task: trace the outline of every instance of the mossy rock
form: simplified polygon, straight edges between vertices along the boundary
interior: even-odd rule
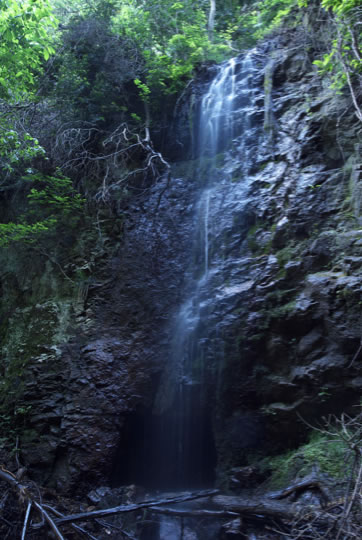
[[[292,482],[297,477],[302,478],[317,468],[321,472],[337,480],[344,478],[346,471],[346,458],[348,450],[343,440],[337,437],[333,439],[321,433],[316,432],[311,435],[309,442],[296,449],[274,457],[266,458],[261,461],[261,468],[270,471],[271,475],[268,481],[269,487],[273,489],[283,488]]]

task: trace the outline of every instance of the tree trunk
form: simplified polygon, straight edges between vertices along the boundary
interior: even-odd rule
[[[216,4],[216,0],[210,0],[210,8],[208,22],[208,33],[210,41],[214,40],[213,39],[214,28],[215,22]]]

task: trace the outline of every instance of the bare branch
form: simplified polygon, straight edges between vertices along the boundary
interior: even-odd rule
[[[90,533],[81,527],[73,523],[72,522],[71,527],[75,530],[86,536],[92,540],[99,540],[95,537]],[[63,514],[47,504],[44,504],[43,507],[44,508],[50,511],[56,516],[59,518],[63,518],[65,514]]]
[[[53,159],[64,172],[73,176],[79,174],[80,178],[86,177],[93,180],[98,185],[101,178],[101,186],[93,197],[98,202],[107,203],[112,199],[112,192],[122,189],[131,188],[133,181],[141,176],[146,183],[147,178],[156,180],[166,171],[170,171],[170,166],[161,153],[155,150],[150,139],[149,129],[145,128],[146,135],[143,139],[140,134],[131,130],[126,123],[122,123],[109,134],[91,125],[84,123],[77,127],[64,125],[58,131],[55,142],[51,150]],[[97,152],[93,150],[98,140]],[[100,146],[98,142],[103,138]]]
[[[23,528],[22,533],[21,540],[25,540],[25,538],[27,530],[29,518],[32,506],[32,501],[29,501],[28,504],[25,516]]]
[[[46,521],[49,525],[58,540],[65,540],[63,536],[60,532],[57,526],[46,510],[45,511],[44,507],[35,501],[33,501],[34,506],[36,507],[43,516]]]
[[[149,501],[127,505],[122,505],[117,507],[70,515],[56,520],[56,524],[96,518],[123,513],[128,513],[143,509],[155,507],[166,504],[171,504],[188,501],[211,496],[216,494],[219,490],[207,490],[177,497],[168,498],[163,500]]]

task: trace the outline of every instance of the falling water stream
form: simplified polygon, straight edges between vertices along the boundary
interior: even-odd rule
[[[252,56],[248,55],[242,59],[232,59],[222,65],[202,98],[199,113],[198,160],[204,176],[194,211],[194,239],[192,249],[192,262],[186,273],[184,298],[171,324],[171,338],[170,357],[161,382],[153,413],[160,419],[158,450],[160,454],[160,482],[167,488],[178,488],[201,487],[212,483],[214,479],[215,455],[210,414],[207,408],[207,390],[205,386],[205,374],[209,368],[208,357],[217,353],[212,348],[210,335],[215,334],[210,317],[218,290],[228,279],[225,275],[225,261],[228,248],[222,234],[223,222],[234,219],[233,215],[225,216],[224,202],[236,206],[235,210],[238,214],[245,204],[248,187],[247,179],[241,183],[233,183],[231,171],[228,172],[227,155],[232,151],[240,157],[239,168],[247,169],[250,149],[245,139],[250,136],[251,127],[250,116],[252,96],[255,90],[252,84],[253,67]],[[218,347],[219,363],[223,360]],[[195,181],[199,180],[197,171],[195,171]]]

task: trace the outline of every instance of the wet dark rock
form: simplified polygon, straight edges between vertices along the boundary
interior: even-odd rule
[[[255,466],[248,465],[250,466],[238,467],[231,469],[230,476],[230,487],[233,491],[238,490],[250,489],[260,483],[263,476],[258,468]]]
[[[289,219],[285,216],[280,219],[276,225],[276,226],[272,242],[274,248],[279,249],[280,249],[286,245],[288,241]]]
[[[106,496],[112,491],[111,488],[106,486],[104,487],[101,486],[94,490],[88,493],[87,497],[92,504],[97,504]]]
[[[301,338],[298,344],[298,353],[302,358],[314,351],[323,341],[323,333],[322,329],[317,329],[315,328]]]
[[[95,248],[92,282],[79,297],[68,284],[62,285],[63,275],[55,275],[51,265],[45,272],[42,258],[32,260],[32,268],[10,256],[3,266],[2,285],[10,293],[9,279],[16,274],[18,280],[33,280],[24,307],[17,301],[16,290],[6,304],[11,310],[3,346],[3,361],[15,366],[20,351],[24,365],[21,378],[8,378],[27,411],[27,429],[21,443],[22,458],[31,468],[33,479],[63,491],[88,491],[91,486],[110,482],[116,453],[120,446],[127,444],[119,434],[129,415],[139,407],[146,407],[152,399],[157,378],[163,366],[168,339],[164,326],[179,298],[185,265],[188,259],[188,238],[189,216],[182,227],[178,216],[186,216],[195,197],[189,185],[175,179],[168,193],[171,198],[160,197],[166,183],[159,183],[145,199],[143,212],[130,205],[122,245],[113,247],[111,242],[118,242],[109,230],[109,251]],[[39,286],[39,275],[43,282],[53,285],[52,302],[48,300],[49,288]],[[89,253],[82,254],[80,245],[79,266],[84,266]],[[182,190],[187,196],[175,205]]]
[[[246,539],[245,535],[242,531],[242,522],[241,518],[238,518],[224,524],[221,529],[220,540],[233,540],[233,539],[237,540]]]

